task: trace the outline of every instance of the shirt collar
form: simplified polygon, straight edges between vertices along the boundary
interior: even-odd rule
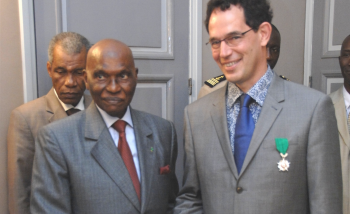
[[[345,103],[346,110],[347,109],[348,109],[350,105],[350,95],[347,91],[343,85],[343,95]]]
[[[268,66],[266,73],[258,80],[258,82],[246,93],[251,97],[261,106],[263,106],[263,103],[265,99],[267,92],[273,78],[274,73],[273,72],[269,65]],[[240,95],[244,93],[233,83],[231,82],[228,82],[227,101],[227,105],[231,107],[232,107],[235,102]]]
[[[120,118],[111,116],[106,112],[103,110],[96,104],[96,106],[100,113],[107,127],[110,128],[116,121],[120,119]],[[124,115],[121,119],[122,120],[126,122],[129,126],[133,127],[133,124],[130,111],[130,107],[128,105],[126,113]]]
[[[74,106],[70,104],[66,104],[61,101],[58,96],[54,88],[54,92],[57,98],[64,109],[66,111],[72,108],[79,109],[79,110],[83,110],[85,109],[84,104],[84,96],[82,96],[78,104],[76,104],[78,105],[74,107]]]

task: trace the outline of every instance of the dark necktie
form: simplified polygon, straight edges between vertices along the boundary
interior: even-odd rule
[[[235,130],[234,141],[234,157],[238,172],[238,174],[240,173],[248,148],[254,131],[255,126],[253,118],[251,113],[249,109],[249,104],[254,101],[249,95],[246,94],[242,94],[244,95],[241,95],[240,106],[240,111],[238,116],[237,119]]]
[[[80,111],[79,109],[72,108],[66,111],[66,112],[68,116],[69,116],[76,113]]]
[[[125,132],[126,122],[122,120],[117,120],[112,126],[113,128],[117,130],[119,134],[118,149],[121,156],[128,171],[130,176],[136,192],[139,200],[140,202],[140,183],[137,174],[131,151],[127,142]]]

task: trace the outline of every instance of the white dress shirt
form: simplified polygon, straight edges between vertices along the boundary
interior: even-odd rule
[[[125,121],[127,124],[125,129],[126,139],[132,154],[133,159],[138,177],[141,184],[141,182],[140,170],[139,163],[137,149],[135,136],[133,126],[133,124],[130,112],[130,107],[128,106],[126,112],[121,120]],[[111,116],[108,114],[103,110],[96,105],[96,106],[100,113],[105,123],[108,128],[114,142],[118,148],[119,134],[112,126],[116,121],[120,119],[121,118]]]
[[[85,109],[84,104],[84,96],[82,96],[78,104],[76,104],[78,105],[74,107],[74,106],[70,104],[66,104],[61,101],[58,96],[55,90],[54,88],[54,92],[57,98],[66,112],[68,110],[72,108],[73,108],[81,110],[81,111]]]
[[[350,95],[347,91],[343,85],[343,95],[345,103],[346,113],[347,113],[347,117],[349,116],[350,108]]]

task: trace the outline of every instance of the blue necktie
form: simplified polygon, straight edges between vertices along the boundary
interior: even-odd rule
[[[246,94],[242,94],[244,95],[241,95],[240,106],[240,111],[238,116],[237,119],[235,130],[234,143],[234,157],[237,169],[239,174],[241,170],[249,145],[254,131],[255,126],[253,118],[251,113],[249,109],[249,104],[254,101],[249,95]]]

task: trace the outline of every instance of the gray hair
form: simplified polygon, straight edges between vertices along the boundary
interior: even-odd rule
[[[56,45],[60,45],[67,54],[77,54],[81,52],[84,46],[87,52],[91,46],[89,41],[83,36],[77,33],[73,32],[64,32],[59,34],[58,34],[51,39],[48,50],[48,59],[51,64],[53,61],[53,52]]]

